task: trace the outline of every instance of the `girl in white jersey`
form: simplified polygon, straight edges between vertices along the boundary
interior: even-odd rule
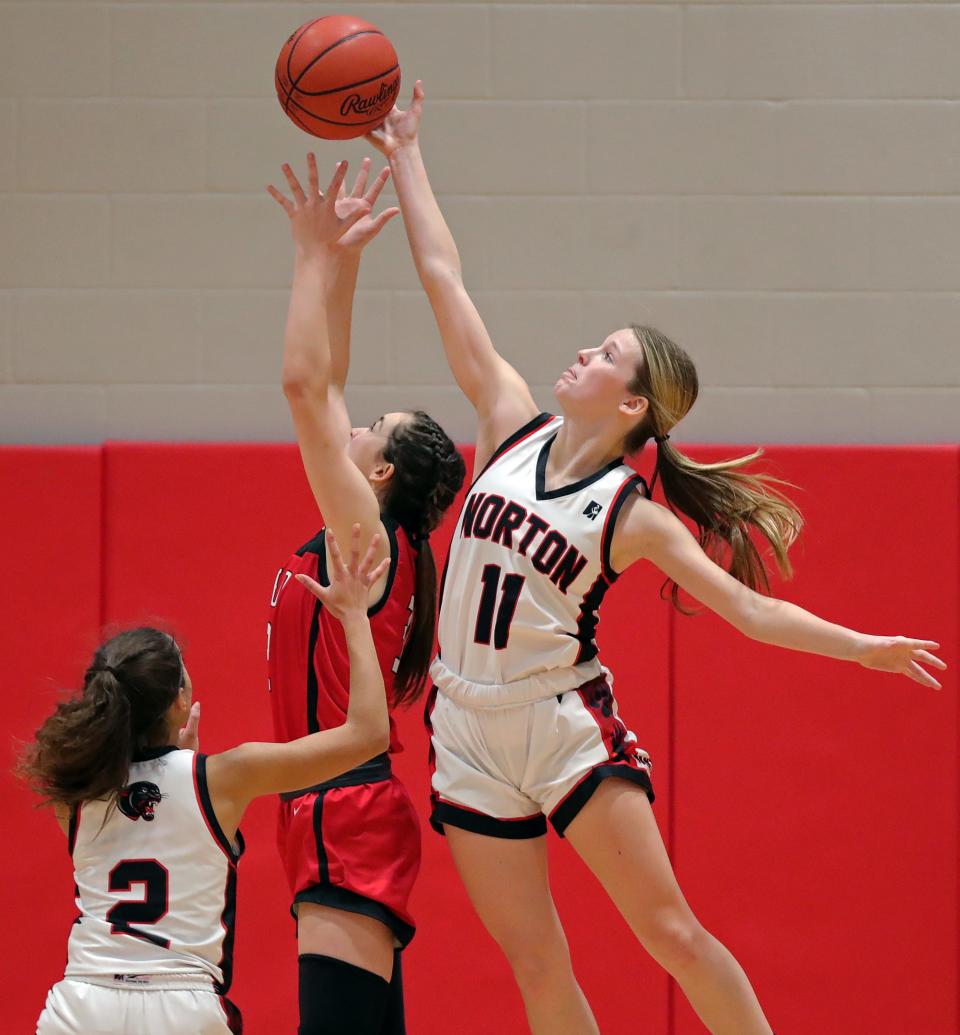
[[[432,728],[434,823],[446,833],[455,862],[479,916],[510,960],[533,1032],[554,1035],[596,1033],[598,1027],[572,972],[567,944],[550,895],[544,840],[547,818],[592,869],[647,950],[675,978],[709,1031],[734,1035],[769,1035],[771,1030],[748,979],[732,954],[699,924],[680,892],[651,810],[650,762],[620,719],[593,640],[599,602],[617,575],[639,559],[652,561],[680,588],[754,639],[906,675],[926,687],[939,685],[922,665],[944,668],[932,641],[862,635],[756,591],[767,588],[763,562],[749,535],[756,530],[771,544],[781,569],[788,572],[787,549],[800,528],[800,515],[764,478],[743,469],[754,456],[715,465],[698,465],[668,443],[670,432],[697,398],[696,370],[686,353],[654,328],[628,327],[583,350],[553,389],[563,418],[540,413],[523,378],[497,353],[462,281],[458,251],[431,191],[417,141],[424,92],[418,82],[408,111],[395,110],[369,139],[389,160],[417,270],[435,314],[451,369],[479,417],[475,480],[453,539],[441,603]],[[670,510],[653,503],[644,482],[621,462],[652,438],[657,443],[657,469],[667,501],[697,524],[699,542]],[[727,556],[727,571],[710,557]]]
[[[355,525],[348,568],[329,532],[331,585],[326,589],[304,574],[296,576],[343,625],[350,661],[350,705],[344,725],[282,744],[248,743],[209,757],[198,752],[199,703],[192,702],[192,686],[176,643],[168,634],[148,627],[123,631],[100,646],[85,674],[82,694],[62,702],[40,728],[21,761],[20,772],[55,810],[73,859],[79,915],[70,931],[65,978],[51,989],[37,1026],[38,1035],[167,1035],[174,1032],[220,1035],[243,1030],[239,1011],[226,997],[231,982],[236,868],[244,845],[238,826],[247,805],[257,796],[286,792],[334,777],[386,750],[389,729],[384,686],[367,615],[369,588],[382,576],[389,561],[375,562],[380,540],[374,535],[362,563],[359,556],[360,526]]]

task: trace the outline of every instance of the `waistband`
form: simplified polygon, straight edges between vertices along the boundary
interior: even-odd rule
[[[146,973],[78,974],[70,973],[69,968],[64,976],[64,980],[127,991],[200,991],[215,992],[213,979],[210,974],[202,971],[192,972]]]
[[[613,679],[608,670],[595,658],[583,664],[544,671],[506,684],[480,683],[466,679],[451,670],[437,657],[430,667],[430,676],[440,692],[463,707],[480,710],[514,707],[537,702],[569,691],[599,676],[605,676],[612,688]]]
[[[290,801],[310,793],[320,793],[333,788],[354,786],[385,781],[391,777],[392,767],[388,753],[383,753],[330,780],[304,788],[279,794],[281,801]]]

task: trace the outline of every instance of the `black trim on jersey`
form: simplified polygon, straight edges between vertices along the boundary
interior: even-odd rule
[[[236,847],[232,844],[226,836],[215,813],[209,793],[206,771],[207,755],[197,753],[195,759],[195,777],[199,803],[211,832],[220,846],[234,863],[238,861],[244,850],[244,841],[238,829],[236,833]]]
[[[390,563],[386,581],[382,595],[375,604],[368,608],[367,613],[368,617],[373,617],[383,608],[389,599],[399,562],[399,547],[396,530],[399,526],[395,519],[386,515],[381,515],[381,520],[387,535],[390,551]],[[325,545],[325,528],[310,542],[319,544],[318,553],[318,575],[317,580],[321,586],[327,587],[331,585],[327,565],[327,557]],[[313,652],[311,647],[310,659],[312,666]]]
[[[390,597],[399,563],[399,545],[396,530],[399,526],[394,519],[385,515],[380,516],[390,543],[390,563],[386,581],[381,598],[367,611],[368,617],[373,617],[385,606]]]
[[[233,971],[233,953],[235,934],[237,873],[236,867],[227,867],[227,876],[224,897],[224,907],[221,917],[221,923],[225,930],[219,966],[222,974],[222,982],[214,982],[214,990],[218,995],[225,996],[229,991],[232,983]],[[239,1020],[239,1011],[235,1011]]]
[[[445,559],[440,584],[437,607],[437,615],[440,615],[443,605],[444,593],[449,563],[450,555],[452,551],[452,542],[450,547],[447,551],[447,555]],[[440,659],[441,655],[440,645],[438,641],[438,647],[436,657]],[[460,520],[458,517],[458,526]]]
[[[546,469],[550,451],[556,437],[554,433],[543,445],[538,456],[536,467],[536,473],[535,494],[538,501],[549,500],[572,494],[594,483],[623,464],[623,456],[616,458],[594,473],[571,484],[550,490],[546,490],[545,483]]]
[[[141,749],[135,752],[131,760],[132,763],[136,763],[150,761],[175,751],[180,750],[177,746],[169,745],[158,747]]]
[[[650,497],[649,488],[644,478],[636,473],[621,486],[609,507],[602,535],[601,550],[601,566],[607,581],[611,583],[619,577],[619,573],[614,570],[610,562],[610,553],[617,517],[621,508],[638,484],[643,484],[643,493],[646,498]]]
[[[294,903],[307,902],[326,906],[346,912],[355,913],[373,918],[384,924],[392,933],[403,948],[407,946],[415,934],[415,927],[401,919],[383,904],[339,885],[326,883],[312,885],[298,892],[294,898]],[[290,912],[296,917],[296,912],[293,907]]]
[[[304,556],[306,553],[323,554],[323,541],[324,529],[321,529],[313,538],[296,551],[297,556]]]
[[[316,671],[314,662],[316,646],[319,634],[319,618],[323,603],[317,598],[314,605],[309,631],[306,665],[307,671],[306,716],[307,733],[315,733],[320,731],[319,723],[317,717],[317,709],[319,693]],[[320,559],[324,556],[321,552]]]
[[[79,824],[80,805],[75,803],[70,806],[68,828],[68,851],[72,858],[75,847]],[[79,893],[77,888],[77,895]]]
[[[543,411],[505,439],[495,450],[483,468],[475,477],[470,487],[471,490],[478,480],[491,466],[497,460],[509,449],[527,435],[540,428],[550,421],[554,419],[555,415]]]
[[[326,792],[318,793],[314,802],[312,819],[317,852],[320,881],[326,884],[329,880],[329,863],[323,840],[322,825],[323,803]]]
[[[490,816],[443,801],[434,801],[430,821],[432,827],[443,835],[444,824],[487,836],[505,839],[528,839],[545,835],[547,830],[545,817],[541,814],[523,818],[506,820]]]
[[[655,798],[651,778],[645,770],[634,767],[626,761],[618,762],[613,761],[595,766],[548,818],[559,836],[564,838],[566,829],[581,811],[604,780],[610,778],[620,778],[640,786],[645,792],[652,805]]]
[[[575,637],[580,642],[580,649],[574,664],[580,664],[593,658],[599,653],[594,639],[599,619],[599,608],[611,585],[601,572],[581,601]]]
[[[383,753],[344,773],[319,784],[289,792],[283,792],[279,796],[282,801],[290,801],[311,793],[321,793],[332,788],[358,786],[381,782],[390,779],[392,772],[392,767],[389,754]]]

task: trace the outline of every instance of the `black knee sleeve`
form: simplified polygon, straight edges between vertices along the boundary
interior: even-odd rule
[[[393,971],[388,993],[388,1001],[384,1019],[379,1035],[406,1035],[403,991],[402,968],[402,954],[401,950],[395,950]]]
[[[317,954],[307,953],[299,956],[299,998],[300,1018],[299,1035],[380,1035],[389,1004],[390,984],[379,976],[362,968],[335,958]]]

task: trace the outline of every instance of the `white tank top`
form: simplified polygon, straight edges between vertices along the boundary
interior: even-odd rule
[[[151,981],[164,988],[213,985],[215,991],[225,995],[231,982],[237,862],[244,846],[238,830],[235,845],[229,843],[214,814],[206,783],[206,756],[168,746],[145,752],[130,768],[129,781],[117,806],[100,801],[86,802],[72,816],[69,835],[79,913],[69,936],[66,976],[116,986],[149,986]]]
[[[549,452],[563,419],[543,413],[515,433],[500,446],[470,488],[452,542],[442,583],[438,638],[441,652],[430,673],[441,690],[463,698],[483,685],[503,686],[511,702],[545,697],[579,684],[600,670],[594,634],[603,597],[618,575],[610,566],[610,546],[617,515],[630,494],[647,485],[620,457],[592,474],[573,483],[546,490],[545,475]]]

